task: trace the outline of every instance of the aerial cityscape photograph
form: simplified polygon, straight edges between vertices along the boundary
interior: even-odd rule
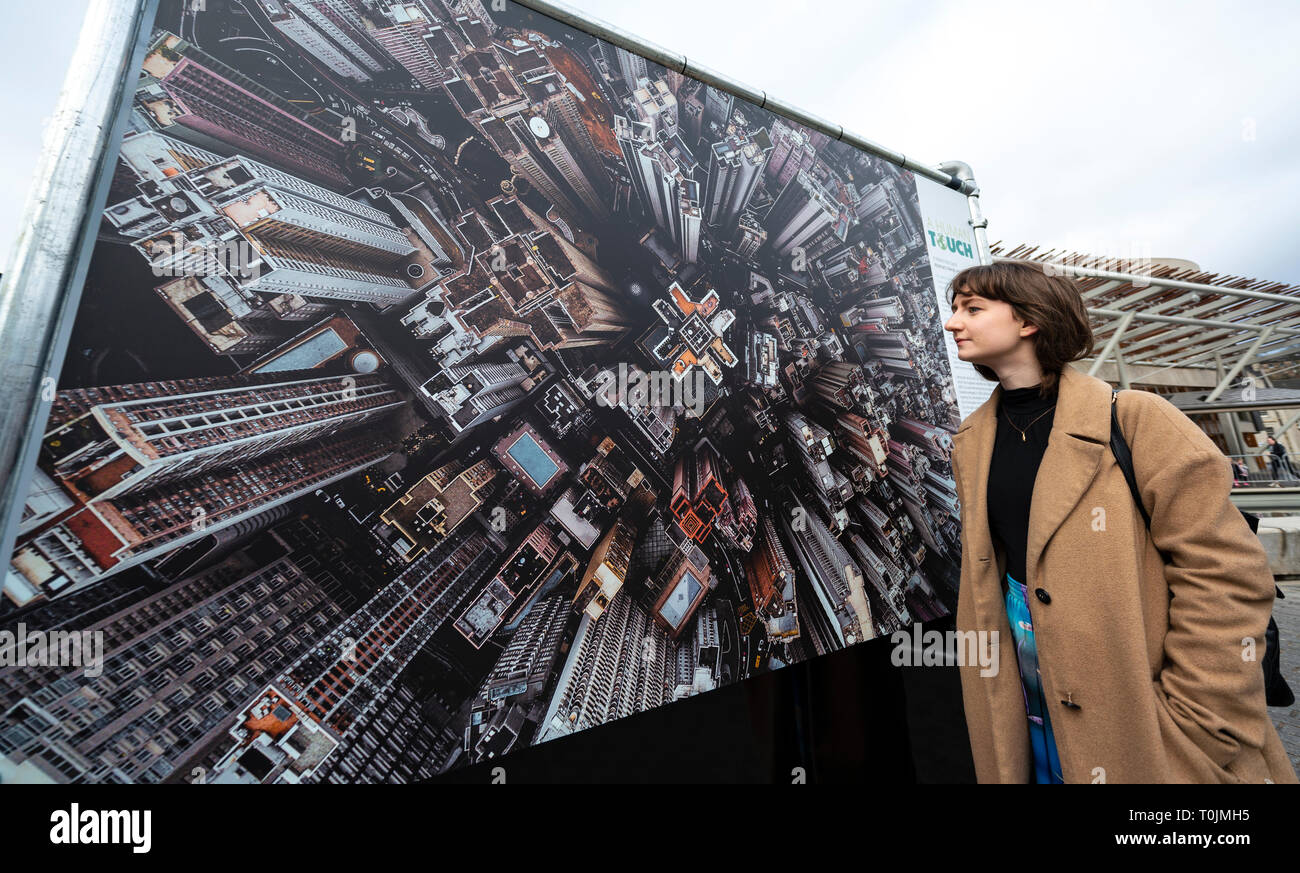
[[[163,0],[146,44],[79,303],[0,597],[0,627],[102,633],[102,667],[0,666],[0,754],[41,780],[65,783],[409,783],[490,761],[952,614],[962,547],[950,441],[961,420],[942,323],[947,316],[915,177],[908,170],[517,4],[455,0]]]

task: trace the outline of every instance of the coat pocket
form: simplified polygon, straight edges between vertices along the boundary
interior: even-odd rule
[[[1153,775],[1152,781],[1162,782],[1223,784],[1228,783],[1245,783],[1243,779],[1230,771],[1220,767],[1189,737],[1181,729],[1169,709],[1167,697],[1158,680],[1151,680],[1151,684],[1162,743],[1163,764]]]

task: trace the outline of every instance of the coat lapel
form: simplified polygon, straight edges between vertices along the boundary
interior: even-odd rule
[[[1067,364],[1063,371],[1049,442],[1035,480],[1030,512],[1026,562],[1027,575],[1034,580],[1043,549],[1073,510],[1098,473],[1103,455],[1108,451],[1110,424],[1110,387],[1105,382],[1078,372]]]

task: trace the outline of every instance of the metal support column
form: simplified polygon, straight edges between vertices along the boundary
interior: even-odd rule
[[[1115,355],[1118,364],[1119,358],[1117,352],[1122,337],[1125,333],[1133,320],[1135,312],[1130,311],[1122,317],[1113,334],[1104,347],[1100,354],[1096,356],[1088,372],[1089,376],[1096,376],[1102,365],[1110,356]]]
[[[1220,380],[1218,384],[1206,398],[1206,402],[1212,402],[1218,399],[1227,388],[1231,386],[1232,382],[1245,366],[1253,360],[1257,350],[1269,337],[1275,329],[1273,325],[1269,325],[1262,330],[1259,335],[1247,350]]]

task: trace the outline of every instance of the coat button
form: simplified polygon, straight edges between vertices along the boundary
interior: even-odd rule
[[[1036,596],[1042,603],[1046,604],[1051,602],[1051,597],[1043,588],[1039,588],[1034,591]]]
[[[1072,692],[1067,692],[1067,698],[1059,701],[1068,708],[1079,710],[1082,706],[1072,701]]]

